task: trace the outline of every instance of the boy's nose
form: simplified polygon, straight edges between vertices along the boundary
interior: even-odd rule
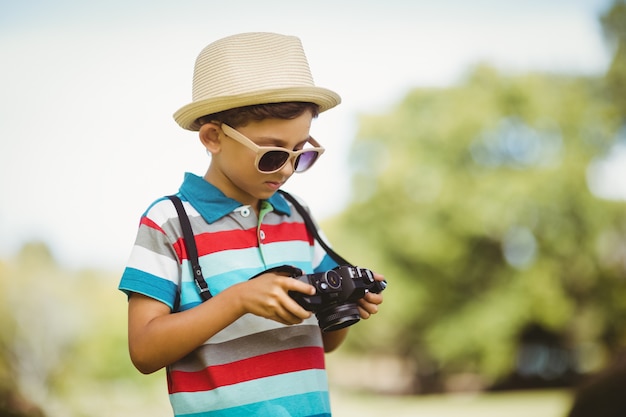
[[[295,158],[290,158],[290,160],[281,168],[280,173],[288,177],[292,175],[294,173],[295,169]]]

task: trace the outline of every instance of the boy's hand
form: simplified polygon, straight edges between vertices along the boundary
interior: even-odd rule
[[[361,318],[364,319],[368,319],[372,315],[378,313],[378,307],[383,301],[383,297],[382,293],[377,294],[368,292],[365,296],[358,301],[358,306]],[[385,280],[384,276],[380,274],[374,273],[374,277],[377,281],[381,281]]]
[[[296,279],[283,275],[275,273],[266,273],[239,285],[246,286],[242,293],[242,304],[245,312],[277,321],[288,325],[297,324],[310,317],[312,313],[306,310],[297,303],[287,292],[294,291],[309,295],[315,295],[315,288],[310,285]]]

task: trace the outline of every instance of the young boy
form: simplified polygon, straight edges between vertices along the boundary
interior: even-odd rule
[[[193,101],[176,112],[173,118],[185,129],[199,132],[199,138],[212,159],[204,178],[187,173],[177,196],[181,199],[192,226],[203,276],[213,297],[203,303],[193,277],[177,211],[169,198],[156,200],[142,216],[136,242],[118,288],[129,295],[129,348],[132,361],[142,373],[152,373],[166,366],[170,399],[175,416],[330,416],[330,409],[323,353],[336,349],[346,337],[347,328],[322,333],[314,316],[298,304],[288,293],[316,294],[313,286],[284,274],[264,271],[279,265],[293,265],[307,274],[327,271],[337,266],[305,227],[302,217],[278,191],[294,172],[305,172],[324,151],[309,133],[311,122],[320,113],[340,103],[340,97],[333,92],[314,85],[299,38],[268,33],[246,33],[222,39],[207,46],[196,59],[193,82]],[[361,319],[376,313],[383,296],[369,293],[357,303]]]

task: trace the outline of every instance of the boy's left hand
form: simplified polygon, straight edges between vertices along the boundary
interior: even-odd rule
[[[361,318],[364,319],[368,319],[372,315],[377,313],[379,308],[378,306],[383,302],[383,297],[382,293],[377,294],[368,292],[363,298],[358,301],[358,306]],[[378,281],[382,281],[386,278],[382,275],[374,272],[374,278]]]

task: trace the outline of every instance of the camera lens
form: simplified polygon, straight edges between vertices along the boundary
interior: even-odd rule
[[[325,309],[320,310],[316,315],[318,319],[320,328],[325,332],[338,330],[352,325],[356,323],[360,320],[360,314],[357,306],[354,302],[345,304],[335,305]]]

